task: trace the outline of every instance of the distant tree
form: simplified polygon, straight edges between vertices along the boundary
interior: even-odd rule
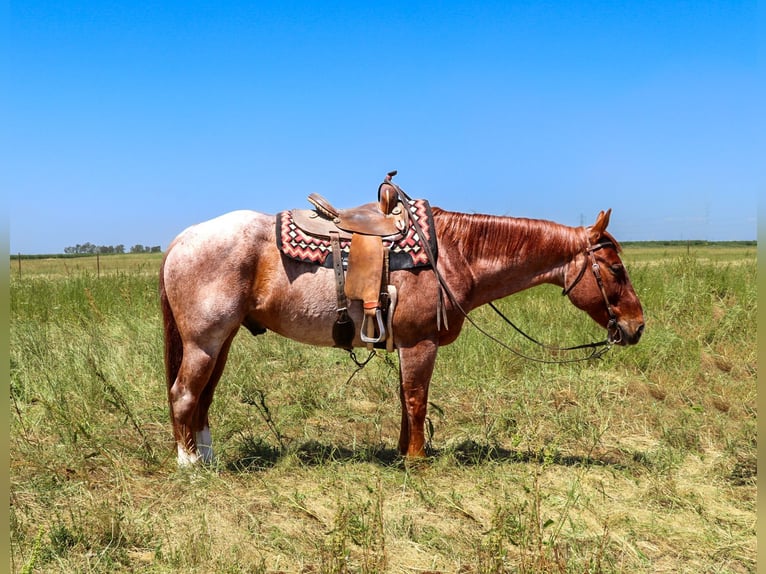
[[[98,246],[89,242],[72,246],[64,247],[64,254],[78,255],[107,254],[123,254],[127,252],[124,244],[120,244],[115,246],[109,245]],[[161,246],[153,246],[151,247],[137,244],[130,248],[130,253],[156,253],[161,252]]]

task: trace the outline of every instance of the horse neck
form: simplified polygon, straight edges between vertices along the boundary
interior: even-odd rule
[[[467,267],[473,283],[466,296],[468,306],[472,308],[543,283],[550,283],[563,286],[567,266],[587,244],[586,230],[582,227],[575,228],[544,220],[449,212],[434,208],[435,223],[439,238],[440,257],[458,253],[461,258],[458,268]]]

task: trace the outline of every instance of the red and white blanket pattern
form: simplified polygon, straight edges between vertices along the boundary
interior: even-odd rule
[[[329,240],[310,235],[295,225],[290,211],[283,211],[276,215],[276,235],[277,245],[285,256],[301,261],[329,267],[333,266],[331,246]],[[406,236],[383,238],[384,245],[390,250],[389,259],[389,270],[397,270],[431,266],[426,253],[420,244],[416,230],[411,225]],[[431,209],[427,200],[411,200],[409,206],[411,217],[419,223],[434,255],[437,256],[437,246]],[[344,263],[348,255],[350,241],[341,239],[340,244]]]

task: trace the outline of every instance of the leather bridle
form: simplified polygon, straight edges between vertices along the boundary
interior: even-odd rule
[[[622,339],[622,331],[619,327],[617,318],[610,303],[605,289],[600,270],[600,266],[595,257],[595,252],[606,247],[611,247],[617,251],[616,245],[611,241],[605,241],[594,245],[590,245],[586,247],[585,252],[590,261],[590,267],[595,277],[598,286],[604,301],[609,319],[607,326],[608,339],[611,344],[620,343]],[[588,265],[587,259],[586,262],[580,270],[577,276],[569,286],[565,286],[562,291],[562,295],[568,295],[571,291],[579,282],[582,278]],[[614,337],[613,332],[616,334]]]

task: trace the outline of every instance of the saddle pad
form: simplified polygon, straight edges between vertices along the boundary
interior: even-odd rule
[[[290,211],[283,211],[276,215],[276,241],[278,247],[284,255],[296,260],[333,268],[332,248],[328,239],[311,235],[295,225]],[[391,271],[430,266],[426,252],[419,243],[417,233],[411,225],[404,237],[383,237],[383,245],[389,249],[389,267]],[[410,200],[409,205],[411,216],[419,223],[435,257],[437,256],[437,246],[431,209],[427,200]],[[342,239],[340,241],[344,267],[347,263],[351,241]]]

